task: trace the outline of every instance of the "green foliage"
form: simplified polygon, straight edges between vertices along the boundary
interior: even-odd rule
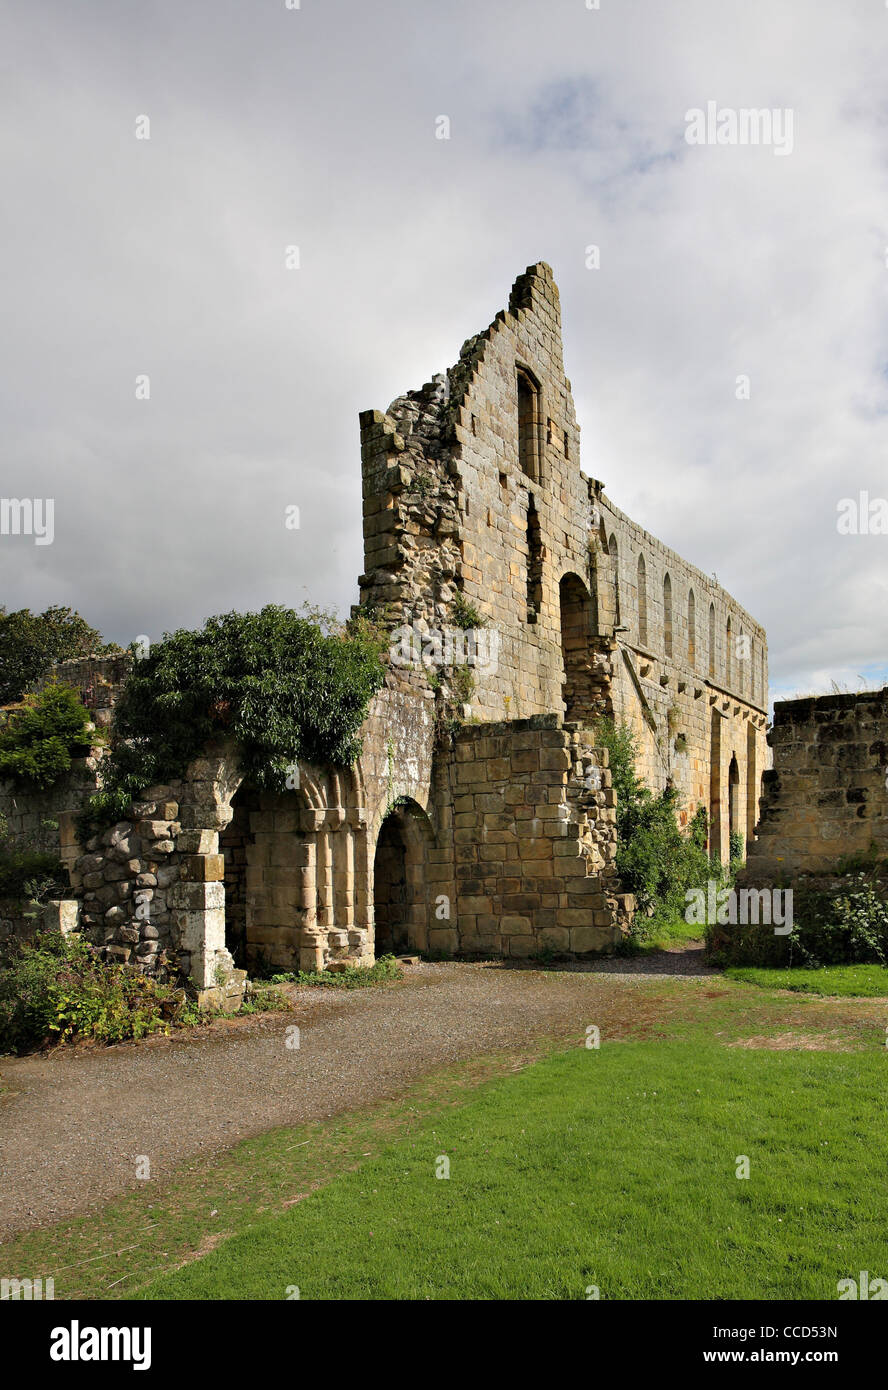
[[[36,847],[36,836],[31,834],[14,839],[10,834],[6,817],[0,813],[0,898],[42,900],[56,894],[60,896],[66,891],[67,875],[57,855],[42,851]],[[57,822],[44,820],[42,824],[43,828],[58,828]]]
[[[42,933],[31,942],[13,945],[7,964],[0,971],[0,1052],[20,1052],[51,1042],[90,1038],[109,1043],[169,1030],[173,1021],[179,1021],[184,1007],[184,993],[151,979],[132,967],[101,962],[79,938],[64,937],[58,933]]]
[[[888,964],[888,902],[865,873],[850,874],[845,881],[822,886],[814,882],[801,884],[793,890],[793,928],[790,934],[777,936],[771,924],[735,925],[707,928],[707,940],[713,945],[712,959],[720,965],[817,968],[834,965]]]
[[[617,798],[617,825],[618,841],[616,868],[625,887],[635,895],[639,911],[632,933],[636,941],[643,940],[660,924],[665,925],[684,913],[687,889],[703,886],[713,872],[706,853],[707,819],[704,807],[698,809],[691,821],[688,834],[683,836],[676,819],[681,799],[673,789],[655,797],[636,773],[637,743],[630,727],[605,719],[596,725],[596,741],[608,750],[612,782]]]
[[[457,700],[460,704],[470,704],[475,688],[475,679],[473,670],[469,665],[465,664],[454,667],[451,676],[451,685]]]
[[[249,981],[247,996],[239,1011],[240,1014],[247,1015],[262,1012],[290,1010],[291,1006],[283,992],[272,986],[261,982]]]
[[[732,831],[729,836],[729,853],[730,867],[732,872],[736,872],[745,863],[745,843],[744,836],[738,832]]]
[[[888,967],[874,964],[824,966],[817,968],[789,968],[746,966],[729,966],[723,971],[726,977],[764,989],[784,990],[821,996],[862,997],[888,997]]]
[[[5,844],[0,847],[0,898],[19,899],[43,899],[52,895],[53,890],[58,890],[60,896],[65,890],[64,872],[57,855],[28,849],[16,849]]]
[[[259,788],[284,791],[288,764],[299,758],[348,766],[360,753],[358,733],[373,695],[383,682],[382,636],[366,618],[344,626],[315,611],[309,618],[279,606],[267,606],[258,613],[231,613],[209,619],[201,630],[169,633],[133,669],[114,711],[111,754],[103,766],[103,790],[91,799],[81,834],[122,816],[130,800],[151,784],[178,779],[214,736],[226,735],[237,743],[244,772]]]
[[[487,620],[473,603],[465,598],[463,594],[457,593],[452,601],[451,608],[455,625],[462,630],[478,629],[486,626]]]
[[[53,662],[120,650],[115,644],[105,644],[99,632],[93,628],[78,614],[67,607],[51,606],[40,614],[32,614],[28,608],[7,613],[5,608],[0,609],[0,705],[20,700],[25,692],[46,675]]]
[[[62,685],[49,685],[38,695],[26,695],[23,708],[8,713],[4,727],[0,728],[0,777],[10,779],[20,786],[43,788],[50,786],[70,769],[73,757],[87,755],[90,741],[86,728],[90,720],[89,713],[80,702],[77,692]]]
[[[838,887],[826,890],[805,886],[795,891],[794,910],[795,923],[790,943],[796,963],[811,967],[836,964],[873,963],[883,965],[888,961],[888,905],[864,874],[854,874]]]
[[[344,971],[331,972],[326,970],[309,972],[278,973],[271,976],[271,983],[292,983],[304,986],[319,986],[346,989],[362,988],[382,983],[403,979],[403,971],[393,955],[385,955],[378,958],[373,965],[368,967],[350,966]]]

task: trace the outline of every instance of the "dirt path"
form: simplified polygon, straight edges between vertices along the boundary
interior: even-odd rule
[[[403,983],[357,991],[293,989],[293,1011],[220,1021],[204,1029],[112,1047],[65,1048],[52,1054],[0,1061],[0,1210],[0,1236],[103,1206],[113,1196],[136,1185],[139,1156],[150,1159],[150,1177],[162,1177],[184,1161],[217,1153],[241,1139],[275,1127],[319,1120],[399,1094],[425,1073],[486,1053],[517,1053],[533,1039],[583,1039],[588,1024],[597,1024],[604,1038],[649,1032],[660,1036],[670,1017],[686,1017],[731,992],[719,980],[716,995],[699,950],[685,948],[653,956],[596,963],[595,968],[553,972],[470,964],[423,964],[409,968]],[[781,1008],[787,1028],[796,1012],[809,1028],[826,1008],[789,999]],[[298,1050],[286,1045],[294,1023],[301,1030]],[[876,1001],[858,1001],[852,1015]]]
[[[410,966],[404,983],[358,991],[293,989],[294,1011],[223,1021],[207,1029],[110,1047],[61,1048],[52,1054],[0,1061],[0,1199],[0,1236],[98,1206],[135,1183],[138,1157],[148,1156],[152,1176],[161,1176],[185,1159],[212,1154],[242,1138],[273,1127],[321,1119],[397,1093],[425,1072],[483,1053],[515,1048],[541,1035],[582,1036],[589,1022],[601,1026],[623,1009],[654,974],[647,960],[619,962],[619,973],[549,973],[460,964]],[[287,1046],[288,1027],[300,1028],[299,1050]],[[677,956],[669,973],[683,974],[682,958]]]

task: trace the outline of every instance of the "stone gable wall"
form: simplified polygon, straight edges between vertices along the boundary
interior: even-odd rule
[[[675,785],[683,796],[683,823],[702,805],[712,818],[711,847],[727,860],[731,831],[751,839],[757,817],[761,775],[767,764],[767,646],[764,630],[716,583],[623,514],[603,492],[603,485],[580,472],[579,434],[569,381],[564,374],[559,296],[548,265],[530,266],[514,285],[508,306],[483,333],[467,341],[454,369],[395,402],[387,413],[366,412],[362,418],[366,542],[361,601],[386,609],[391,623],[417,624],[424,632],[451,624],[456,593],[474,606],[498,642],[497,663],[478,664],[466,713],[480,722],[519,719],[554,711],[589,726],[603,713],[633,726],[639,744],[639,772],[656,792]],[[524,374],[536,384],[533,477],[525,472],[528,434],[519,417],[519,377]],[[646,632],[641,632],[638,555],[645,561]],[[694,652],[689,654],[688,593],[695,597]],[[663,585],[668,573],[671,585],[671,623],[667,622]],[[714,613],[714,659],[710,667],[710,604]],[[730,671],[727,623],[731,619]]]

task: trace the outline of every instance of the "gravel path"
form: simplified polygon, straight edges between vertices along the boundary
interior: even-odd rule
[[[162,1176],[184,1160],[212,1154],[260,1131],[328,1117],[399,1093],[425,1072],[487,1052],[517,1049],[531,1039],[545,1036],[582,1037],[589,1022],[618,1030],[632,1015],[632,999],[645,984],[666,974],[691,977],[709,973],[696,951],[681,950],[652,957],[597,962],[590,968],[552,972],[473,964],[422,964],[408,968],[404,983],[356,991],[292,989],[293,1011],[223,1020],[205,1029],[110,1047],[63,1048],[49,1055],[0,1061],[0,1170],[0,1236],[98,1207],[136,1183],[137,1156],[149,1156],[152,1177]],[[299,1050],[286,1046],[287,1028],[300,1028]]]

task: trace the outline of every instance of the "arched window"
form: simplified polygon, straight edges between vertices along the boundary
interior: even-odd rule
[[[638,644],[645,649],[648,645],[647,585],[646,580],[646,567],[644,557],[640,552],[638,557],[637,570],[638,635]]]
[[[665,654],[667,658],[671,659],[673,655],[673,622],[672,599],[672,588],[670,575],[666,572],[663,582],[664,643]]]
[[[687,654],[689,667],[694,668],[696,660],[696,631],[695,596],[692,587],[688,595],[688,645]]]
[[[608,553],[612,557],[615,595],[615,621],[618,626],[621,622],[620,603],[620,589],[619,558],[616,538],[615,534],[611,534],[608,543]]]
[[[747,640],[743,628],[741,627],[737,645],[737,688],[740,694],[746,696],[746,663],[748,659],[748,649]]]
[[[518,443],[518,459],[521,470],[533,481],[539,483],[539,432],[540,426],[539,387],[529,372],[519,367],[517,371]]]
[[[716,621],[714,604],[712,602],[709,609],[708,656],[708,662],[709,678],[714,680],[716,673]]]
[[[725,667],[725,684],[728,689],[732,689],[733,679],[732,642],[732,625],[730,616],[728,616],[726,624],[726,644]]]

